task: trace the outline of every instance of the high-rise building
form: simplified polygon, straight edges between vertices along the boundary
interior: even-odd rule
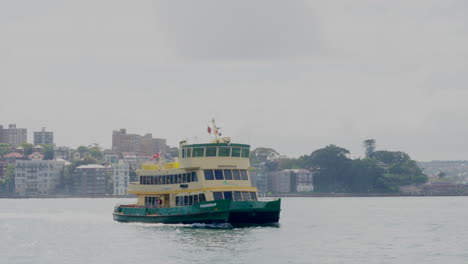
[[[34,145],[48,144],[52,144],[54,143],[53,138],[53,132],[46,132],[44,126],[40,132],[34,132]]]
[[[11,124],[5,129],[1,126],[0,125],[1,130],[0,135],[0,142],[9,144],[10,147],[16,147],[22,144],[27,142],[27,129],[23,128],[16,128],[16,124]]]
[[[75,194],[86,196],[101,196],[106,194],[107,184],[107,170],[104,166],[96,164],[91,164],[89,165],[84,165],[78,166],[75,170],[73,175],[74,179],[74,190]]]
[[[64,170],[65,163],[64,161],[44,160],[17,160],[15,166],[15,182],[16,194],[24,196],[34,196],[49,195],[55,193],[56,188],[59,183]]]
[[[118,195],[120,196],[127,195],[127,191],[130,177],[129,174],[129,164],[123,161],[124,160],[119,160],[118,163],[112,165],[113,169],[114,192],[114,195]]]
[[[123,152],[130,152],[135,153],[140,156],[151,156],[157,153],[166,153],[167,151],[166,139],[154,138],[153,139],[152,134],[148,133],[142,136],[135,134],[127,134],[125,129],[122,129],[113,131],[112,142],[112,151],[116,152],[121,158]]]

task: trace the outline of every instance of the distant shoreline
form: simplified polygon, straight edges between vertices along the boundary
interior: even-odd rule
[[[425,197],[432,196],[430,197],[443,196],[468,196],[468,193],[454,194],[413,194],[391,193],[283,193],[281,194],[274,194],[266,195],[266,197]]]

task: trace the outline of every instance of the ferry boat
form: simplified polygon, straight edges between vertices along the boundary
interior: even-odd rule
[[[227,223],[235,226],[244,225],[274,224],[279,222],[281,199],[266,201],[259,200],[256,188],[251,185],[249,172],[251,168],[249,159],[250,145],[232,143],[229,137],[220,137],[219,129],[212,120],[212,125],[208,127],[208,133],[214,132],[215,138],[211,143],[203,144],[188,144],[186,140],[179,143],[179,162],[162,165],[154,164],[144,164],[141,170],[137,170],[138,182],[130,183],[128,192],[137,195],[137,204],[121,205],[114,206],[113,219],[120,222],[133,222],[183,224],[192,224],[196,223],[207,224]]]

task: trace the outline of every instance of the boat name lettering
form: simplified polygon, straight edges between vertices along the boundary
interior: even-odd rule
[[[216,205],[216,203],[211,203],[207,204],[204,204],[200,205],[200,208],[204,208],[217,206]]]

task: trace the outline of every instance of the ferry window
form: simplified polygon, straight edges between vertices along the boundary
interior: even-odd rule
[[[257,197],[256,192],[250,192],[250,199],[256,201],[257,199]]]
[[[177,176],[177,183],[182,183],[182,175],[180,174],[178,175]]]
[[[168,184],[172,184],[173,182],[173,175],[168,175]]]
[[[241,180],[241,178],[239,170],[233,170],[232,173],[233,171],[233,176],[234,180]]]
[[[189,157],[187,158],[191,157],[192,149],[191,148],[187,148],[186,151],[186,157]]]
[[[232,171],[230,170],[224,170],[224,176],[226,180],[232,180],[233,178]]]
[[[193,148],[193,157],[203,157],[204,155],[204,148]]]
[[[199,195],[198,197],[198,195],[194,195],[193,198],[193,204],[199,203],[198,202]]]
[[[207,147],[206,150],[206,156],[209,157],[216,157],[217,153],[217,148],[215,147]]]
[[[232,200],[233,196],[232,198],[232,192],[224,192],[224,199],[228,200]]]
[[[222,157],[229,157],[230,155],[230,148],[228,147],[220,147],[219,150],[219,156]]]
[[[248,158],[249,156],[249,149],[245,148],[243,148],[242,151],[242,157]]]
[[[249,200],[250,200],[250,196],[249,192],[242,192],[242,199],[246,201]]]
[[[184,196],[184,205],[188,205],[188,203],[189,199],[188,196]]]
[[[187,182],[191,182],[192,181],[191,176],[189,173],[185,173],[184,176],[185,178],[186,176]]]
[[[240,157],[241,151],[241,149],[237,147],[233,147],[232,150],[231,156],[234,157]]]
[[[221,192],[213,192],[213,199],[216,200],[223,200],[223,193]]]
[[[187,175],[185,174],[183,174],[182,178],[183,176],[183,183],[186,183],[187,181]]]
[[[223,171],[221,170],[214,170],[216,180],[222,180],[224,179],[223,175]]]
[[[203,194],[199,194],[199,202],[205,202],[206,201],[205,194],[201,193]]]
[[[152,185],[156,184],[155,181],[155,176],[150,176],[150,184]]]
[[[214,180],[214,177],[213,170],[204,170],[205,178],[205,180]]]
[[[176,196],[176,206],[180,205],[180,201],[178,196]]]
[[[161,183],[161,176],[157,176],[156,183],[160,185]]]
[[[182,150],[182,158],[185,158],[186,154],[186,150],[184,147]]]
[[[242,192],[234,192],[234,201],[241,201],[242,200],[241,193]]]
[[[143,184],[143,176],[140,176],[140,184]]]
[[[192,172],[191,175],[192,173],[192,180],[193,182],[197,182],[198,181],[196,172]]]
[[[162,177],[162,184],[166,184],[167,180],[167,176],[165,175],[160,177]]]
[[[248,180],[248,179],[247,171],[246,170],[242,170],[240,171],[242,180]]]
[[[189,205],[193,205],[193,196],[192,195],[187,197],[189,197]]]

